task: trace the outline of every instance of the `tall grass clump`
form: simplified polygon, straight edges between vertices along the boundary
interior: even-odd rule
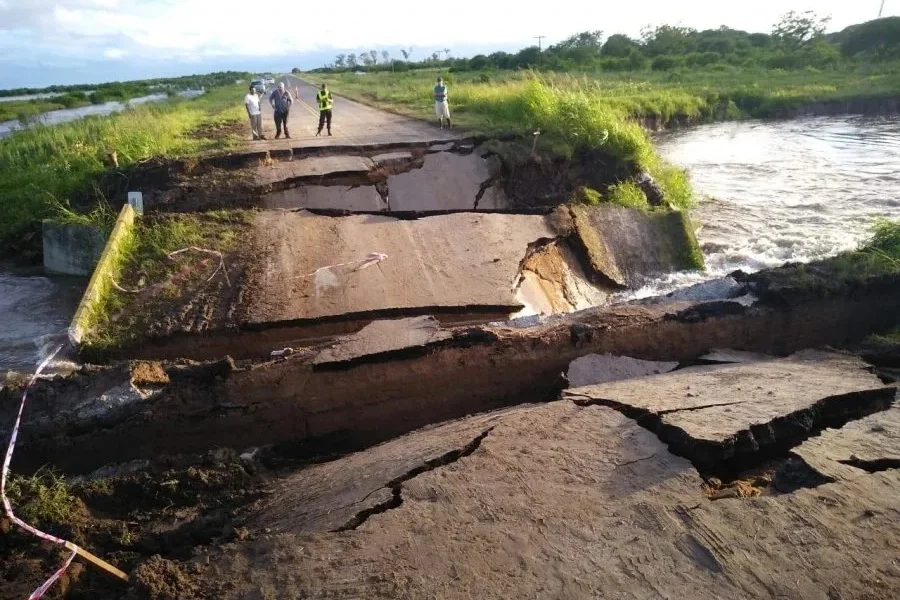
[[[880,220],[874,225],[872,238],[861,247],[861,252],[869,256],[876,265],[890,271],[900,271],[900,221]]]
[[[236,121],[242,118],[239,87],[219,88],[194,100],[173,99],[155,104],[144,104],[107,117],[91,117],[53,126],[36,126],[14,133],[0,142],[0,240],[22,230],[30,224],[51,215],[54,206],[91,206],[99,200],[92,185],[101,174],[108,169],[106,161],[108,152],[116,151],[121,169],[150,158],[182,157],[212,148],[227,146],[230,141],[206,139],[193,133],[207,122]]]

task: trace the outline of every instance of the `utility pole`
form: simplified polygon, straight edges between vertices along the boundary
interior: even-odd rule
[[[538,39],[539,43],[539,52],[542,51],[542,39],[546,38],[548,36],[544,36],[542,35],[540,36],[535,36],[535,39]]]
[[[882,0],[881,5],[878,16],[880,19],[882,16],[885,3],[885,0]]]

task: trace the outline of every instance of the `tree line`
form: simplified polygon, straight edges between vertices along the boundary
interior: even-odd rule
[[[238,80],[252,78],[251,73],[234,71],[225,71],[201,75],[194,75],[121,82],[111,82],[95,84],[55,85],[43,88],[21,88],[0,90],[0,97],[4,97],[45,93],[56,93],[65,94],[73,102],[84,98],[84,93],[88,91],[91,102],[101,103],[110,100],[125,99],[156,92],[218,87],[233,84]]]
[[[402,59],[392,57],[388,51],[371,50],[366,52],[338,54],[333,62],[314,72],[366,71],[401,71],[438,66],[453,71],[476,71],[494,69],[592,70],[629,71],[650,69],[660,71],[682,68],[728,66],[785,69],[817,68],[828,69],[863,59],[871,61],[900,60],[900,17],[887,17],[851,26],[837,33],[825,34],[830,19],[809,11],[800,13],[791,11],[774,24],[770,33],[752,33],[727,27],[699,31],[688,27],[665,25],[644,28],[638,39],[617,33],[606,37],[601,29],[581,32],[543,50],[536,46],[527,47],[516,53],[500,52],[463,58],[453,58],[449,48],[413,61],[413,48],[401,49]]]

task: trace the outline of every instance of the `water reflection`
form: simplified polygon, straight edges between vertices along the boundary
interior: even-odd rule
[[[76,108],[55,110],[43,113],[36,118],[36,122],[45,125],[52,125],[66,122],[93,115],[106,115],[123,110],[129,106],[133,106],[151,102],[155,102],[167,99],[167,94],[159,93],[131,99],[124,102],[112,101],[100,104],[93,104]],[[18,120],[0,122],[0,139],[11,134],[11,133],[24,127]],[[177,93],[179,97],[188,98],[196,97],[202,94],[203,90],[188,90]]]

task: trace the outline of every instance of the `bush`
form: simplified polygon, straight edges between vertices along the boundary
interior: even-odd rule
[[[674,56],[666,55],[662,55],[653,59],[651,66],[652,70],[657,71],[668,71],[678,67],[681,61]]]

